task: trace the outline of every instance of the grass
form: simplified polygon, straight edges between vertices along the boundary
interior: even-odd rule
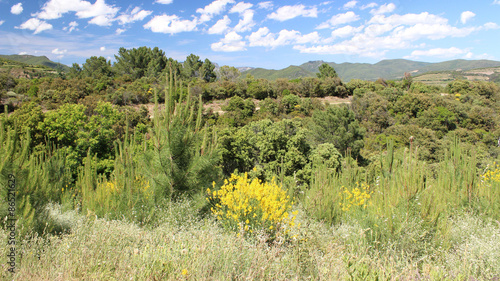
[[[57,236],[37,237],[21,241],[17,251],[18,261],[17,272],[13,275],[3,269],[2,274],[3,279],[26,280],[244,280],[407,280],[416,279],[469,280],[473,277],[482,280],[500,277],[500,227],[498,222],[488,221],[466,213],[450,218],[449,240],[450,248],[419,242],[426,231],[417,221],[406,221],[405,231],[398,240],[389,241],[375,249],[369,239],[371,229],[364,229],[354,220],[333,226],[310,219],[301,211],[298,218],[303,227],[294,231],[295,238],[285,241],[275,241],[273,245],[266,242],[266,237],[246,238],[236,237],[235,233],[224,231],[213,218],[200,219],[192,200],[184,200],[157,211],[162,213],[164,220],[156,228],[142,228],[132,223],[80,215],[73,211],[62,212],[57,204],[50,207],[53,219],[71,226],[71,233]],[[401,243],[414,244],[425,252],[416,258],[411,248],[401,248]],[[2,256],[6,256],[8,249],[3,243]],[[7,233],[2,229],[0,235],[6,240]]]

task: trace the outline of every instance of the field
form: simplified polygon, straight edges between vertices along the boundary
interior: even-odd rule
[[[0,117],[0,233],[6,243],[0,243],[1,279],[10,280],[493,280],[500,279],[500,98],[500,87],[496,82],[499,68],[434,73],[397,80],[342,81],[331,66],[322,63],[319,77],[267,80],[248,75],[243,78],[237,69],[228,67],[217,73],[209,60],[202,61],[192,53],[182,65],[156,49],[144,48],[120,51],[120,56],[142,58],[111,64],[104,58],[91,57],[82,67],[74,65],[70,72],[36,78],[18,76],[11,72],[0,72],[0,99],[3,111]],[[391,61],[377,65],[388,69]]]

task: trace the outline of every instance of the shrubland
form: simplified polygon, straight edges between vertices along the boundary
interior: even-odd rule
[[[10,173],[16,176],[17,236],[17,267],[14,276],[5,268],[1,273],[4,278],[24,280],[123,279],[132,277],[139,280],[177,279],[329,279],[492,279],[500,277],[500,222],[499,110],[500,90],[498,84],[457,80],[442,88],[414,82],[408,74],[400,81],[340,81],[334,70],[324,67],[318,78],[265,80],[242,76],[237,69],[224,66],[218,72],[210,61],[191,55],[181,64],[166,57],[161,50],[142,47],[138,49],[120,49],[115,65],[102,58],[92,57],[81,67],[75,64],[65,76],[18,80],[2,74],[0,91],[11,93],[0,119],[0,177],[2,189],[0,212],[2,219],[8,215],[6,184]],[[203,104],[216,99],[227,99],[222,114],[204,109]],[[349,97],[349,104],[326,105],[319,99],[326,96]],[[2,237],[7,238],[7,220],[2,220]],[[10,248],[5,242],[0,248],[5,257]]]

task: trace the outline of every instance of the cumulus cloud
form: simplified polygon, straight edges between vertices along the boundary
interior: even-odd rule
[[[164,4],[169,4],[173,3],[173,0],[156,0],[155,3]]]
[[[119,35],[126,31],[126,30],[127,29],[117,28],[115,32],[118,36]]]
[[[258,8],[263,9],[269,10],[272,9],[273,5],[272,1],[264,1],[266,2],[261,2],[257,4]]]
[[[65,50],[60,50],[57,48],[52,50],[52,54],[59,55],[64,55],[66,52],[67,54],[67,52],[66,48]]]
[[[255,26],[255,23],[253,19],[254,15],[254,11],[249,9],[250,10],[247,10],[243,13],[241,14],[242,18],[234,28],[234,31],[238,32],[242,32],[249,31]]]
[[[364,26],[357,27],[353,27],[353,26],[348,25],[337,29],[336,29],[332,31],[331,36],[333,38],[335,38],[340,37],[338,38],[343,38],[355,35],[356,34],[363,30]]]
[[[273,49],[279,46],[291,45],[292,44],[297,44],[318,43],[321,39],[318,33],[314,32],[304,35],[302,35],[299,31],[291,30],[281,30],[278,34],[270,33],[270,30],[266,27],[264,27],[248,36],[249,46],[256,47],[254,46],[269,47]]]
[[[136,7],[128,14],[123,14],[117,17],[117,20],[122,24],[127,24],[142,20],[148,16],[153,12],[151,11],[146,10],[142,10],[138,7]]]
[[[211,44],[211,48],[213,51],[228,52],[229,52],[243,51],[247,49],[245,48],[246,44],[242,39],[244,39],[240,35],[233,31],[227,34],[226,34],[224,38],[219,41],[219,42]]]
[[[500,27],[498,24],[491,22],[487,22],[489,23],[484,24],[482,28],[487,29],[485,30],[494,29],[499,29]]]
[[[468,55],[472,54],[468,51],[470,50],[455,48],[457,47],[452,47],[448,48],[437,48],[426,50],[416,50],[412,52],[410,56],[409,56],[405,58],[413,58],[413,59],[421,57],[430,57],[449,58],[456,57],[460,55],[468,54]]]
[[[21,14],[23,11],[22,3],[18,3],[14,5],[11,8],[11,13],[17,15]]]
[[[335,27],[335,26],[344,24],[357,21],[361,18],[353,12],[351,11],[350,11],[345,13],[332,16],[332,18],[327,21],[322,23],[316,27],[316,29],[320,29],[331,28]]]
[[[396,8],[395,4],[391,3],[387,4],[385,4],[377,8],[370,11],[370,13],[376,15],[389,13],[393,12]]]
[[[32,18],[23,23],[18,27],[15,28],[22,29],[26,29],[34,31],[34,34],[37,34],[43,31],[52,29],[53,27],[52,25],[44,21],[39,20],[38,18]]]
[[[61,18],[63,14],[70,12],[75,12],[78,18],[90,18],[89,23],[101,26],[110,26],[119,9],[119,8],[112,6],[106,4],[104,0],[98,0],[93,4],[87,1],[77,0],[51,0],[46,2],[42,8],[41,12],[33,14],[40,19],[48,20]]]
[[[300,16],[305,17],[312,17],[316,18],[318,13],[317,9],[316,7],[308,8],[301,4],[293,6],[284,6],[277,9],[277,11],[272,13],[268,15],[268,18],[280,21],[284,21],[292,19]]]
[[[100,51],[102,51],[102,52],[106,50],[106,48],[107,47],[104,46],[100,47]]]
[[[216,0],[211,3],[203,8],[200,8],[196,10],[196,12],[201,14],[200,19],[201,22],[205,22],[210,21],[213,17],[213,16],[217,15],[221,13],[225,10],[227,5],[235,3],[235,1],[233,0]]]
[[[253,4],[242,2],[240,2],[238,3],[230,9],[229,13],[243,13],[249,9],[251,9],[253,6]]]
[[[182,32],[188,32],[196,30],[197,23],[197,19],[195,18],[192,20],[181,20],[178,16],[174,15],[159,15],[161,16],[156,16],[143,26],[144,28],[149,29],[153,32],[162,33],[167,33],[174,34]]]
[[[78,27],[78,23],[76,21],[72,21],[72,23],[71,21],[67,27],[63,27],[63,28],[64,31],[68,31],[70,33],[75,30],[78,30],[77,25]]]
[[[366,4],[362,6],[361,7],[362,10],[373,8],[377,7],[379,5],[373,2],[372,3]]]
[[[208,31],[209,34],[222,34],[229,30],[229,24],[232,22],[226,14],[225,16],[214,24]]]
[[[0,25],[2,25],[5,21],[4,20],[0,20]]]
[[[476,14],[470,11],[465,11],[461,13],[461,15],[460,20],[462,24],[466,24],[468,21],[474,17],[475,17]]]
[[[354,0],[350,1],[343,5],[343,8],[346,9],[350,9],[354,8],[357,4],[358,2]]]

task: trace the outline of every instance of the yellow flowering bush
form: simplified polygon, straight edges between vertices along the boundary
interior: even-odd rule
[[[492,168],[488,169],[482,176],[482,180],[483,186],[491,186],[491,184],[498,183],[500,183],[500,165],[499,165],[495,162],[494,164],[493,162]]]
[[[219,190],[215,190],[215,181],[213,184],[213,190],[207,189],[208,196],[207,200],[213,203],[211,211],[225,227],[239,232],[245,235],[252,234],[256,231],[263,230],[267,233],[273,236],[282,230],[285,235],[295,226],[295,220],[297,212],[292,212],[292,208],[293,202],[283,189],[274,182],[274,178],[271,182],[262,182],[257,178],[250,180],[246,172],[243,176],[232,174],[229,180],[225,180],[223,185]]]
[[[356,182],[356,187],[350,190],[343,186],[341,187],[342,191],[338,194],[342,198],[340,203],[339,201],[339,206],[341,207],[342,211],[346,212],[350,211],[354,207],[359,207],[366,208],[370,204],[371,204],[370,200],[372,192],[370,192],[370,186],[366,183],[362,183]]]

